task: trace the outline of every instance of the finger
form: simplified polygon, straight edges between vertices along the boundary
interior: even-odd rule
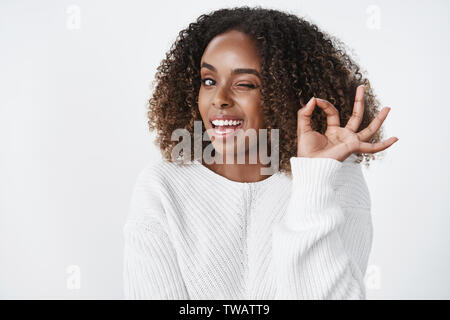
[[[355,132],[357,131],[361,123],[363,117],[364,107],[364,85],[359,85],[356,91],[354,106],[352,115],[347,124],[346,127],[347,128],[352,131]]]
[[[391,109],[390,107],[384,107],[371,122],[368,126],[368,127],[364,129],[358,133],[357,134],[361,142],[362,141],[366,141],[375,134],[378,129],[379,129],[386,118]]]
[[[317,98],[317,105],[326,113],[327,117],[327,127],[334,126],[340,126],[339,112],[338,111],[331,103],[325,100]]]
[[[311,124],[311,116],[316,104],[316,100],[313,96],[305,106],[298,110],[298,133],[305,133],[311,131],[312,131]]]
[[[359,150],[357,151],[364,153],[374,153],[382,151],[389,147],[399,139],[395,137],[392,137],[382,142],[372,144],[370,143],[364,142],[360,143]]]

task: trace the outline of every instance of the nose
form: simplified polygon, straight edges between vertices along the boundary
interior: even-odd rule
[[[215,107],[221,108],[225,108],[231,106],[232,104],[232,102],[228,94],[227,89],[228,88],[222,87],[220,88],[218,88],[216,94],[213,99],[212,104]]]

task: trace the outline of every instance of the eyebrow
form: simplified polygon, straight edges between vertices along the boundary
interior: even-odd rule
[[[246,73],[256,75],[257,77],[261,79],[261,75],[260,74],[257,70],[250,68],[237,68],[232,71],[232,74],[244,74]],[[205,62],[203,62],[201,66],[201,68],[206,68],[212,71],[217,72],[217,69],[213,66]]]

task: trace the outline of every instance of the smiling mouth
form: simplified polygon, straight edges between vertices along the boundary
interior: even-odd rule
[[[239,131],[237,130],[243,127],[243,125],[244,121],[242,120],[225,121],[219,120],[214,120],[210,122],[213,128],[213,132],[216,137],[220,138],[224,138],[232,135],[236,132]]]

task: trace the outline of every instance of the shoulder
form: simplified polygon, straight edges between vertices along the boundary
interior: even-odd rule
[[[190,166],[192,163],[183,164],[179,164],[163,159],[157,159],[150,162],[140,170],[137,176],[136,183],[137,186],[157,187],[162,187],[165,185],[170,184],[172,180],[176,179],[178,175],[186,171],[186,168]]]
[[[170,189],[180,175],[180,172],[184,170],[185,166],[190,164],[178,164],[162,159],[157,159],[148,163],[138,172],[132,191],[129,212],[127,217],[127,221],[147,222],[155,218],[159,219],[163,218],[165,199],[170,193]]]

